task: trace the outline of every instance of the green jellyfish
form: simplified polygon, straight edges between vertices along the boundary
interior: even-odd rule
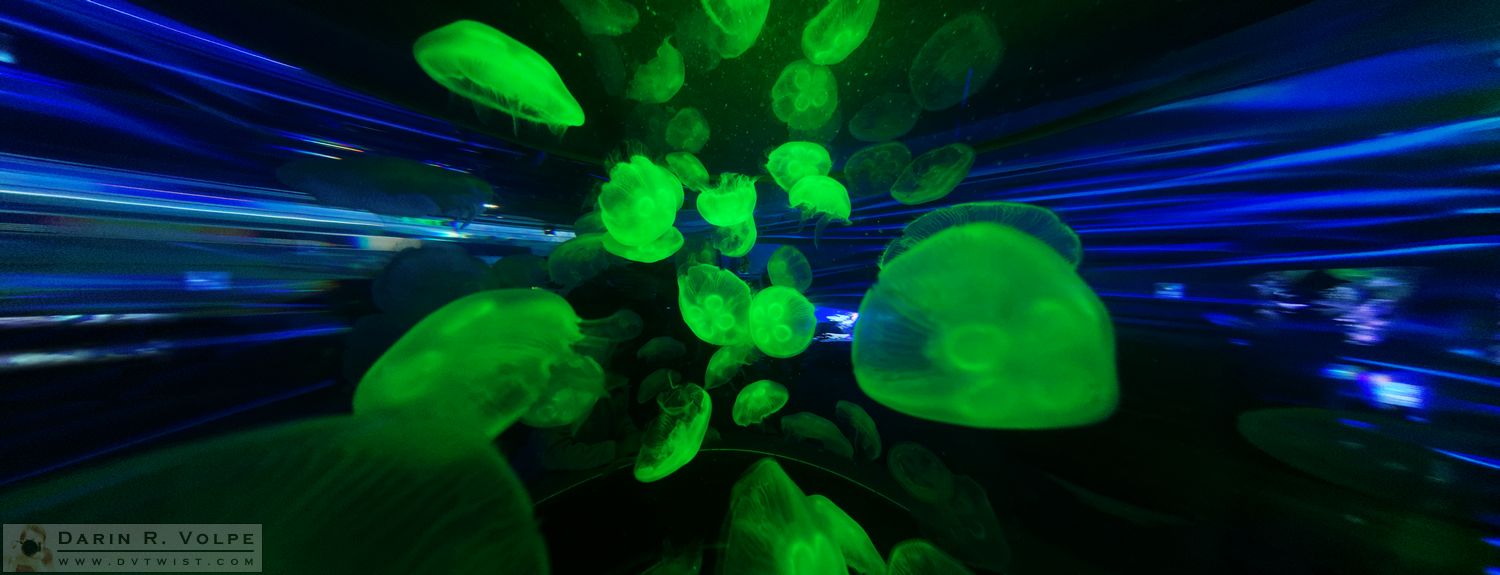
[[[945,197],[966,178],[974,161],[974,150],[965,144],[955,143],[932,150],[917,157],[905,168],[891,188],[892,197],[903,204],[914,205],[930,202]]]
[[[949,228],[925,240],[888,264],[862,301],[853,339],[852,361],[857,381],[868,396],[889,408],[924,419],[981,428],[1038,429],[1085,425],[1101,421],[1113,412],[1118,400],[1112,324],[1108,313],[1097,296],[1056,251],[1033,236],[1007,226],[981,222]]]
[[[772,109],[777,118],[793,129],[808,130],[822,126],[829,121],[838,105],[837,82],[830,69],[804,60],[800,60],[787,65],[783,70],[772,88]]]
[[[546,125],[555,133],[560,133],[568,127],[584,125],[584,112],[550,63],[538,53],[507,35],[485,24],[468,20],[460,20],[427,33],[416,41],[413,51],[418,64],[432,79],[449,90],[478,104],[504,112],[517,119]]]
[[[810,288],[813,278],[813,274],[807,259],[803,253],[795,247],[790,245],[782,245],[772,254],[767,263],[767,273],[773,285],[791,288],[801,293],[805,293]]]
[[[674,257],[675,268],[680,272],[695,265],[705,264],[713,266],[717,265],[719,257],[711,239],[705,235],[695,235],[685,241],[684,247]]]
[[[605,234],[580,234],[572,239],[557,246],[549,256],[547,264],[548,273],[552,282],[566,288],[575,287],[591,279],[610,267],[614,261],[604,245]]]
[[[260,560],[298,572],[348,575],[386,572],[468,574],[492,573],[496,564],[521,573],[548,574],[548,555],[525,488],[492,442],[467,422],[453,418],[394,414],[388,417],[330,416],[291,422],[160,448],[83,469],[59,472],[0,492],[6,521],[43,523],[60,519],[97,524],[258,524],[276,543],[263,546]],[[414,528],[442,543],[444,553],[433,553],[430,547],[413,545]]]
[[[927,110],[942,110],[966,101],[973,93],[982,89],[996,70],[1005,50],[1005,46],[989,17],[980,12],[969,12],[952,20],[933,33],[920,50],[910,69],[909,78],[913,96]]]
[[[748,285],[733,273],[708,264],[699,264],[687,268],[678,274],[679,304],[684,321],[698,338],[710,344],[724,346],[748,343],[749,337],[747,326],[751,295]]]
[[[603,371],[595,360],[586,356],[573,356],[552,364],[549,381],[537,400],[521,418],[522,423],[535,428],[552,428],[570,425],[580,421],[590,413],[595,403],[605,395]]]
[[[826,176],[812,175],[801,179],[788,193],[789,204],[801,212],[801,218],[804,222],[815,217],[817,221],[814,234],[814,243],[815,247],[819,244],[822,233],[830,223],[849,223],[852,207],[848,192],[844,186],[836,180]]]
[[[826,522],[812,507],[808,498],[774,459],[766,458],[755,463],[731,490],[729,516],[724,551],[720,558],[722,575],[847,575],[848,569],[840,544],[824,530]]]
[[[674,255],[684,245],[684,238],[680,231],[673,226],[655,240],[646,244],[635,246],[625,245],[616,240],[614,234],[605,234],[603,241],[603,247],[610,253],[627,260],[645,263],[653,263]]]
[[[766,167],[776,183],[788,192],[804,177],[814,175],[826,175],[831,171],[832,161],[826,148],[817,143],[801,141],[793,141],[782,144],[769,154]]]
[[[602,186],[598,201],[602,220],[610,235],[621,244],[629,246],[640,246],[657,241],[674,226],[677,211],[684,201],[684,192],[680,181],[667,170],[655,164],[645,156],[635,155],[627,162],[619,162],[610,171],[610,181]]]
[[[856,447],[861,459],[865,461],[873,461],[879,458],[882,448],[881,440],[874,421],[862,406],[847,401],[841,400],[836,403],[836,415],[840,424],[847,429]]]
[[[999,521],[983,487],[968,476],[958,475],[953,478],[952,496],[946,501],[939,503],[934,511],[920,510],[918,514],[924,525],[924,531],[965,563],[998,572],[1004,571],[1011,561],[1010,547],[1002,532]]]
[[[546,258],[527,253],[507,256],[495,261],[489,268],[493,286],[499,288],[520,288],[545,286],[549,279]]]
[[[781,409],[786,403],[789,397],[788,390],[782,385],[772,380],[759,380],[748,385],[740,390],[736,397],[733,407],[732,418],[737,425],[747,427],[761,422]]]
[[[935,209],[924,214],[906,226],[901,237],[889,243],[878,263],[882,267],[924,240],[948,228],[975,222],[991,222],[1017,229],[1034,237],[1051,247],[1066,261],[1075,268],[1080,262],[1083,254],[1079,237],[1055,213],[1045,208],[1025,204],[1006,202],[975,202]]]
[[[585,34],[592,36],[621,36],[635,27],[639,20],[639,14],[635,6],[623,0],[562,0],[562,4],[573,17],[578,20]]]
[[[721,347],[711,356],[706,368],[705,379],[705,389],[713,389],[724,384],[737,375],[742,367],[753,361],[753,356],[755,352],[753,345],[741,344]]]
[[[913,128],[922,110],[921,106],[907,93],[887,93],[875,97],[865,104],[849,121],[849,132],[858,140],[869,142],[881,142],[901,137]]]
[[[667,125],[665,137],[668,144],[675,149],[696,153],[700,151],[709,139],[710,135],[709,125],[703,114],[696,108],[688,107],[680,110],[676,113]]]
[[[701,194],[696,198],[696,208],[705,221],[716,226],[724,227],[742,223],[753,218],[757,197],[755,185],[756,178],[734,173],[725,173],[720,176],[718,186],[703,189]]]
[[[685,75],[684,63],[681,54],[672,46],[670,36],[659,46],[656,57],[638,67],[627,88],[626,96],[631,99],[653,104],[660,104],[671,100],[683,86]]]
[[[710,20],[722,33],[716,40],[717,47],[722,58],[728,59],[737,58],[750,48],[755,42],[762,30],[769,12],[770,0],[701,0],[702,7]]]
[[[832,0],[805,26],[802,37],[802,49],[808,60],[815,64],[830,66],[843,61],[865,40],[874,22],[879,6],[879,0]]]
[[[823,495],[815,494],[808,496],[809,506],[822,524],[823,531],[837,543],[848,566],[856,572],[866,575],[883,575],[887,572],[885,562],[862,526],[835,503]]]
[[[817,322],[814,307],[803,295],[794,289],[781,286],[772,286],[755,294],[748,308],[748,321],[752,341],[760,352],[775,358],[790,358],[803,352],[811,343]]]
[[[580,216],[575,220],[573,230],[576,235],[592,234],[595,233],[601,234],[608,233],[602,221],[602,214],[596,210],[592,210]]]
[[[726,256],[731,257],[742,257],[749,253],[754,246],[758,235],[755,222],[752,218],[729,226],[717,228],[714,238],[714,247]]]
[[[869,146],[855,152],[844,164],[843,172],[850,194],[861,197],[888,193],[906,166],[911,163],[912,155],[908,148],[902,143],[893,141]]]
[[[637,390],[636,400],[638,404],[643,404],[656,399],[662,392],[673,388],[684,381],[681,373],[675,370],[667,368],[661,368],[654,371],[645,378]]]
[[[953,494],[954,475],[936,454],[918,444],[911,442],[902,442],[891,446],[887,459],[888,468],[893,477],[902,488],[915,498],[926,503],[941,504],[950,500]]]
[[[910,539],[897,544],[891,552],[888,575],[973,575],[971,571],[962,563],[942,551],[927,541],[919,539]]]
[[[644,361],[658,363],[669,361],[683,356],[686,352],[685,345],[675,339],[668,336],[660,336],[647,341],[638,350],[636,356]]]
[[[693,153],[685,152],[673,152],[666,155],[666,162],[669,169],[688,190],[701,191],[709,185],[709,175],[704,165]]]
[[[846,459],[853,459],[853,447],[832,421],[809,412],[799,412],[781,418],[780,423],[783,434],[790,440],[799,440],[817,443],[825,450]]]
[[[647,426],[642,435],[640,451],[635,461],[634,476],[639,482],[650,483],[666,477],[691,461],[699,451],[708,427],[712,402],[710,396],[698,384],[687,384],[670,389],[659,395],[657,400],[663,412]]]

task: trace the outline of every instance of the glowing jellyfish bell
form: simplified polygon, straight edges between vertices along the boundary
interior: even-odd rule
[[[882,449],[881,440],[874,421],[860,405],[841,400],[836,403],[836,415],[841,425],[847,429],[863,460],[872,461],[878,459]]]
[[[799,292],[805,293],[812,283],[813,275],[808,261],[803,253],[795,247],[790,245],[782,245],[772,254],[767,263],[767,273],[772,284],[792,288]]]
[[[678,111],[668,123],[665,135],[666,142],[675,149],[696,153],[700,151],[709,139],[711,133],[705,116],[696,108],[688,107]]]
[[[729,346],[749,343],[748,318],[751,296],[748,285],[735,274],[712,265],[698,264],[687,268],[678,274],[679,304],[684,321],[701,340],[714,345]]]
[[[555,133],[561,134],[567,127],[584,125],[584,112],[552,65],[538,53],[511,37],[485,24],[468,20],[460,20],[427,33],[417,40],[413,50],[417,62],[432,79],[451,91],[481,105],[505,112],[515,118],[545,125]]]
[[[783,433],[788,439],[806,441],[819,444],[823,449],[845,459],[853,459],[853,447],[832,421],[809,412],[801,412],[782,417],[780,423]]]
[[[925,43],[914,60],[909,72],[909,83],[914,97],[927,110],[942,110],[959,104],[987,85],[1005,52],[1005,47],[990,18],[978,11],[960,15],[937,30]]]
[[[954,478],[952,473],[936,454],[918,444],[910,442],[901,442],[891,447],[887,457],[888,469],[901,487],[918,500],[929,503],[940,504],[952,498]]]
[[[867,395],[886,406],[915,417],[978,428],[1039,429],[1087,425],[1107,418],[1118,402],[1112,323],[1099,298],[1054,249],[1020,230],[983,221],[947,229],[923,241],[884,268],[862,302],[854,334],[852,358],[856,379]]]
[[[808,60],[816,64],[830,66],[841,62],[860,45],[864,42],[875,19],[879,6],[879,0],[832,0],[805,26],[802,37],[802,48]]]
[[[716,226],[731,226],[745,221],[753,217],[757,199],[754,177],[731,173],[725,173],[720,176],[718,185],[703,189],[701,194],[696,198],[696,208],[705,221]]]
[[[629,161],[616,164],[610,171],[610,181],[602,186],[598,201],[603,223],[613,239],[623,246],[642,246],[658,241],[673,228],[677,212],[684,200],[684,192],[680,181],[667,170],[655,164],[645,156],[635,155]]]
[[[792,141],[780,145],[769,154],[766,168],[778,185],[788,192],[803,178],[814,175],[826,176],[832,169],[832,160],[826,148],[817,143],[802,141]]]
[[[786,358],[798,355],[810,345],[816,326],[815,308],[802,294],[791,288],[779,286],[772,286],[755,294],[748,309],[748,318],[751,337],[757,348],[765,355],[776,358]]]
[[[888,573],[890,575],[973,575],[971,571],[963,564],[927,541],[919,539],[911,539],[899,543],[892,549]]]
[[[882,267],[928,238],[948,228],[975,222],[990,222],[1006,226],[1025,232],[1051,247],[1072,266],[1076,267],[1082,259],[1083,251],[1078,235],[1052,211],[1038,206],[1008,202],[975,202],[935,209],[924,214],[906,226],[901,237],[889,243],[878,263]]]
[[[830,68],[802,60],[786,65],[772,88],[772,109],[775,116],[794,130],[811,130],[823,126],[831,119],[838,106],[837,82]]]
[[[819,512],[813,509],[809,499],[773,458],[766,458],[755,463],[731,490],[730,508],[724,552],[721,559],[721,575],[847,574],[848,567],[838,541],[825,530],[826,523]]]
[[[760,380],[743,387],[736,397],[732,413],[732,418],[736,424],[743,427],[759,423],[781,409],[786,403],[789,397],[787,389],[779,383],[769,380]]]
[[[666,155],[666,161],[668,168],[681,182],[685,188],[695,191],[701,191],[709,185],[709,175],[704,165],[695,155],[689,152],[673,152]]]
[[[945,197],[967,177],[975,158],[974,150],[963,143],[954,143],[932,150],[917,157],[905,168],[891,188],[892,197],[903,204],[912,205],[926,203]]]
[[[742,366],[749,364],[754,360],[755,350],[752,344],[740,344],[721,347],[710,357],[705,373],[705,389],[712,389],[724,384],[737,375]]]
[[[657,51],[656,57],[638,67],[627,88],[626,96],[631,99],[653,104],[664,103],[672,99],[683,86],[685,75],[684,63],[680,52],[672,46],[670,37],[663,40]]]
[[[634,5],[623,0],[562,0],[563,5],[580,24],[585,34],[593,36],[619,36],[632,30],[639,21],[639,14]]]
[[[688,384],[669,389],[656,398],[663,412],[649,424],[643,432],[640,451],[637,456],[634,468],[634,474],[637,480],[647,484],[666,477],[691,461],[699,451],[708,428],[712,407],[711,397],[698,384]]]
[[[753,46],[764,26],[770,7],[770,0],[701,0],[701,4],[710,21],[716,26],[720,33],[715,42],[721,57],[728,59],[736,58]]]
[[[849,192],[854,196],[868,196],[888,193],[907,165],[911,163],[912,155],[909,149],[900,142],[893,141],[862,148],[851,155],[844,165],[843,172]]]
[[[814,245],[817,246],[823,232],[830,223],[849,223],[851,212],[851,201],[845,187],[835,179],[826,176],[812,175],[803,178],[789,191],[788,198],[791,206],[800,210],[803,222],[816,217],[817,221],[814,236]]]
[[[747,255],[754,247],[758,234],[755,222],[753,217],[738,223],[717,228],[713,240],[714,247],[726,256],[733,257],[741,257]]]
[[[626,245],[620,242],[611,234],[606,234],[603,240],[603,246],[610,253],[627,260],[645,263],[655,263],[673,255],[684,245],[684,238],[680,231],[674,227],[670,228],[655,240],[639,246]]]

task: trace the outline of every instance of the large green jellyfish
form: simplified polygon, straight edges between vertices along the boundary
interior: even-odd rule
[[[891,188],[892,197],[903,204],[914,205],[929,202],[945,197],[967,177],[975,157],[974,150],[965,144],[955,143],[932,150],[917,157],[905,168]]]
[[[672,148],[695,153],[699,152],[710,138],[709,124],[703,114],[697,108],[687,107],[678,111],[668,123],[665,136],[667,142]]]
[[[548,556],[525,488],[490,439],[459,418],[391,414],[385,417],[331,416],[285,423],[164,448],[6,488],[0,499],[6,522],[26,523],[66,520],[93,524],[259,524],[266,541],[259,558],[267,571],[335,574],[402,573],[443,573],[459,575],[493,573],[497,564],[517,573],[548,574]],[[414,541],[442,541],[442,553]]]
[[[754,246],[757,239],[758,233],[754,219],[751,218],[732,225],[717,228],[714,237],[714,247],[726,256],[731,257],[742,257],[749,253]]]
[[[732,226],[743,222],[753,217],[757,199],[755,184],[757,178],[733,173],[720,174],[719,183],[715,186],[703,189],[701,194],[696,199],[696,208],[705,221],[716,226]]]
[[[1049,209],[1031,205],[1007,202],[975,202],[940,208],[930,211],[908,224],[900,237],[889,244],[879,260],[879,265],[883,267],[924,240],[948,228],[975,222],[991,222],[1017,229],[1034,237],[1051,247],[1071,265],[1076,267],[1082,259],[1082,248],[1078,236]]]
[[[822,233],[830,223],[849,223],[852,207],[848,192],[844,186],[836,180],[826,176],[812,175],[801,179],[788,193],[789,204],[800,210],[802,222],[817,217],[814,235],[814,246],[819,245]]]
[[[753,361],[753,356],[755,352],[753,345],[747,344],[740,344],[721,347],[711,356],[707,365],[705,376],[705,389],[713,389],[724,384],[737,375],[742,367]]]
[[[567,288],[575,287],[591,279],[610,267],[614,261],[604,245],[605,233],[577,235],[572,239],[557,246],[549,256],[547,264],[548,273],[552,282]]]
[[[622,245],[640,246],[657,241],[671,229],[684,200],[684,192],[680,181],[667,170],[655,164],[645,156],[635,155],[627,162],[619,162],[610,171],[610,180],[602,186],[598,202],[603,222],[611,236]]]
[[[772,88],[772,109],[777,118],[793,129],[806,130],[818,128],[829,121],[838,105],[837,81],[829,68],[803,60],[786,65]]]
[[[1004,53],[1005,47],[990,18],[980,12],[969,12],[952,20],[933,33],[920,50],[910,69],[909,78],[913,96],[926,110],[944,110],[965,101],[986,85],[996,69]]]
[[[804,254],[794,246],[788,245],[782,245],[772,254],[767,263],[767,273],[772,284],[791,288],[804,294],[811,285],[813,279],[812,270]]]
[[[897,138],[909,132],[914,126],[922,110],[921,106],[907,93],[888,93],[876,96],[859,109],[849,121],[849,132],[858,140],[869,142],[880,142]]]
[[[862,526],[831,500],[820,494],[808,495],[809,506],[822,524],[823,531],[837,543],[849,567],[858,573],[865,575],[883,575],[887,572],[885,562]]]
[[[645,378],[637,389],[636,400],[638,404],[643,404],[654,400],[663,392],[676,387],[684,381],[682,374],[676,370],[665,368],[661,368],[654,371]]]
[[[666,155],[666,162],[669,169],[688,190],[701,191],[709,185],[709,175],[704,165],[694,154],[687,152],[673,152]]]
[[[788,390],[782,385],[772,380],[759,380],[748,385],[740,390],[734,402],[732,414],[733,421],[738,425],[744,427],[757,424],[778,411],[785,405],[789,397]]]
[[[766,168],[778,185],[788,192],[804,177],[812,175],[827,175],[832,169],[832,160],[826,148],[818,143],[799,141],[793,141],[782,144],[769,154]]]
[[[603,370],[593,358],[585,356],[572,356],[556,362],[552,366],[549,380],[536,401],[521,418],[522,423],[535,428],[550,428],[566,426],[580,421],[588,415],[599,398],[605,395]]]
[[[728,346],[749,343],[748,321],[748,312],[751,301],[750,289],[746,283],[733,273],[711,265],[697,264],[678,273],[678,301],[684,321],[698,338],[713,345]]]
[[[761,352],[770,357],[779,358],[793,357],[803,352],[811,343],[817,323],[814,306],[800,293],[794,289],[781,286],[772,286],[755,294],[748,308],[748,323],[752,341]]]
[[[709,424],[712,402],[710,396],[698,384],[688,384],[670,389],[659,395],[657,400],[663,412],[644,429],[634,468],[635,478],[641,482],[650,483],[666,477],[691,461],[699,451]]]
[[[637,350],[637,358],[649,362],[659,363],[673,360],[682,356],[687,352],[683,343],[669,336],[660,336],[650,339]]]
[[[921,242],[885,267],[861,304],[853,338],[852,360],[857,381],[868,396],[889,408],[924,419],[981,428],[1036,429],[1089,425],[1110,416],[1118,401],[1112,325],[1107,311],[1094,293],[1055,250],[1030,235],[1010,227],[981,221],[947,229]]]
[[[871,461],[878,459],[882,449],[881,440],[874,421],[862,406],[841,399],[836,405],[836,416],[841,425],[846,428],[862,460]]]
[[[543,124],[559,134],[568,127],[584,125],[584,112],[550,63],[538,53],[507,35],[485,24],[468,20],[460,20],[427,33],[416,41],[413,51],[418,64],[435,81],[449,90],[478,104],[502,111],[518,119]]]
[[[490,268],[490,273],[492,280],[492,285],[497,288],[521,288],[545,286],[549,279],[546,258],[529,253],[524,253],[507,256],[495,261]]]
[[[802,35],[802,47],[807,59],[816,64],[830,66],[843,61],[865,40],[874,21],[879,7],[879,0],[832,0],[807,24]]]
[[[614,234],[605,234],[603,241],[603,247],[610,253],[627,260],[645,263],[653,263],[674,255],[684,245],[684,238],[680,231],[673,227],[651,242],[636,246],[626,245],[616,240]]]
[[[628,98],[646,103],[661,104],[671,100],[683,86],[685,75],[684,63],[681,54],[672,46],[670,36],[658,48],[656,57],[638,67],[627,88],[626,94]]]
[[[766,458],[754,464],[732,489],[725,547],[721,559],[721,575],[847,575],[848,568],[840,544],[824,530],[825,522],[819,513],[813,509],[808,498],[774,459]]]
[[[852,195],[861,197],[888,193],[907,165],[911,163],[912,155],[908,148],[902,143],[893,141],[869,146],[855,152],[844,164],[843,173],[849,190]]]
[[[623,0],[562,0],[562,4],[574,18],[578,20],[585,34],[593,36],[619,36],[628,32],[635,27],[639,20],[639,13],[635,6]]]
[[[853,446],[832,421],[810,412],[800,412],[780,418],[780,423],[784,436],[790,439],[817,443],[825,450],[846,459],[853,460]]]
[[[919,539],[911,539],[899,543],[892,549],[888,575],[973,575],[971,571],[962,563],[942,551],[927,541]]]
[[[770,7],[770,0],[701,0],[702,7],[710,20],[722,33],[716,40],[717,47],[722,58],[729,59],[736,58],[753,46],[764,26]]]
[[[918,500],[933,504],[943,504],[952,498],[953,492],[954,476],[938,456],[921,445],[910,442],[900,442],[890,448],[887,459],[887,465],[893,477],[902,488]]]

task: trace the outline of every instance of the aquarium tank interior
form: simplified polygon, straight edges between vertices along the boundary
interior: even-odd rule
[[[0,4],[0,551],[4,572],[172,572],[673,575],[1500,574],[1500,4],[1492,0],[246,0],[3,0]]]

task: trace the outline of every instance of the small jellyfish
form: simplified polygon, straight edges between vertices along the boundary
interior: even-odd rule
[[[573,17],[579,21],[585,35],[596,36],[619,36],[628,32],[635,27],[639,20],[639,14],[635,6],[623,0],[562,0],[562,4]]]
[[[832,167],[832,161],[826,148],[818,143],[799,141],[793,141],[782,144],[769,154],[766,168],[778,185],[789,192],[802,178],[813,175],[827,176]]]
[[[933,111],[946,109],[968,100],[971,95],[984,87],[997,68],[1005,50],[1005,46],[989,17],[980,12],[969,12],[952,20],[933,33],[920,50],[910,69],[909,78],[913,96],[927,110]]]
[[[768,356],[776,358],[788,358],[800,354],[810,345],[816,325],[815,308],[802,294],[788,287],[772,286],[755,294],[748,308],[748,320],[752,340],[760,351]]]
[[[1011,561],[1011,551],[1002,531],[999,521],[983,487],[966,475],[955,475],[953,481],[953,493],[950,499],[940,504],[931,517],[918,517],[924,521],[924,531],[965,563],[998,572],[1004,571]]]
[[[879,458],[882,448],[881,440],[874,421],[862,406],[847,401],[841,400],[836,403],[836,416],[841,425],[849,430],[849,435],[853,440],[861,459],[865,461],[873,461]]]
[[[857,151],[845,162],[843,170],[846,183],[851,194],[858,197],[887,194],[906,166],[911,163],[912,155],[908,148],[902,143],[893,141],[869,146]]]
[[[575,287],[591,279],[610,267],[614,261],[604,245],[605,234],[582,234],[557,246],[549,256],[547,268],[551,282],[567,288]]]
[[[681,55],[671,44],[671,38],[666,38],[658,48],[656,57],[638,67],[627,88],[626,94],[628,98],[646,103],[659,104],[671,100],[683,86],[685,74],[684,63]]]
[[[921,106],[907,93],[888,93],[876,96],[859,109],[849,121],[849,131],[856,139],[867,142],[881,142],[901,137],[913,128],[922,110]]]
[[[685,345],[675,339],[668,336],[661,336],[649,340],[638,349],[636,357],[648,362],[660,363],[673,360],[683,356],[686,352]]]
[[[547,385],[520,421],[526,425],[537,428],[553,428],[571,425],[588,416],[597,400],[605,395],[603,371],[594,359],[584,356],[575,356],[557,362],[552,365]]]
[[[469,174],[441,168],[408,159],[357,154],[343,159],[307,158],[292,161],[276,169],[277,178],[292,189],[311,195],[324,205],[365,210],[382,215],[415,217],[438,216],[453,218],[461,223],[468,223],[484,211],[484,205],[494,195],[491,186],[482,179]]]
[[[758,236],[755,222],[752,218],[729,226],[717,228],[713,239],[713,246],[726,256],[731,257],[742,257],[749,253],[754,246]]]
[[[987,221],[945,229],[888,263],[863,299],[855,327],[852,361],[857,382],[868,396],[886,406],[915,417],[973,427],[1003,429],[1040,429],[1086,425],[1100,421],[1112,414],[1118,401],[1113,332],[1110,316],[1098,297],[1055,250],[1029,234]]]
[[[849,223],[852,207],[848,192],[844,186],[836,180],[826,176],[812,175],[801,179],[788,193],[789,204],[793,207],[799,209],[803,222],[816,217],[817,221],[814,234],[814,247],[818,246],[822,234],[830,223]]]
[[[680,372],[667,368],[661,368],[654,371],[645,378],[637,390],[636,399],[637,404],[643,404],[654,400],[663,392],[673,388],[685,381]]]
[[[493,287],[504,289],[509,288],[540,287],[546,285],[549,279],[546,258],[528,253],[507,256],[495,261],[490,268],[490,273]]]
[[[950,556],[927,541],[919,539],[910,539],[897,544],[891,552],[888,575],[973,575],[971,571],[962,563]]]
[[[1025,204],[1006,202],[975,202],[935,209],[924,214],[906,226],[900,237],[889,244],[879,260],[881,268],[922,241],[948,228],[975,222],[991,222],[1011,227],[1031,235],[1051,247],[1071,265],[1076,268],[1083,255],[1081,244],[1077,234],[1054,213],[1046,208]]]
[[[814,510],[808,498],[773,458],[765,458],[754,464],[731,490],[729,516],[724,550],[720,558],[721,575],[736,575],[848,574],[848,568],[840,544],[824,530],[826,521]]]
[[[772,88],[772,109],[777,118],[793,129],[813,129],[824,125],[832,116],[838,105],[837,82],[830,68],[802,60],[786,65]]]
[[[748,343],[748,311],[752,297],[748,285],[733,273],[711,265],[698,264],[678,273],[679,305],[684,321],[698,338],[710,344],[724,346]]]
[[[791,440],[801,440],[817,443],[825,450],[846,459],[853,459],[853,447],[834,423],[818,415],[806,411],[781,417],[780,423],[784,436]]]
[[[804,254],[794,246],[788,245],[782,245],[772,254],[767,263],[767,273],[772,284],[778,286],[788,287],[804,294],[811,286],[813,278],[812,270]]]
[[[596,210],[592,210],[576,218],[574,223],[573,230],[576,235],[592,234],[596,233],[601,234],[608,233],[602,221],[602,214]]]
[[[697,108],[687,107],[678,111],[668,123],[665,134],[666,142],[674,149],[695,153],[699,152],[707,142],[710,136],[709,124],[703,114]]]
[[[713,389],[724,384],[737,375],[742,367],[753,361],[754,347],[750,345],[731,345],[719,348],[710,358],[705,372],[705,389]]]
[[[770,0],[701,0],[702,7],[710,20],[722,34],[716,38],[720,57],[727,59],[736,58],[753,46],[764,26],[770,7]]]
[[[747,427],[761,422],[781,409],[786,403],[789,397],[788,390],[782,385],[772,380],[759,380],[741,389],[734,402],[732,414],[733,421],[739,426]]]
[[[610,169],[610,180],[602,186],[598,201],[603,223],[612,237],[622,245],[641,246],[658,240],[672,228],[684,200],[684,193],[680,181],[667,170],[655,164],[645,156],[635,155],[627,162],[620,162]]]
[[[914,205],[930,202],[945,197],[967,177],[975,157],[974,150],[965,144],[955,143],[932,150],[917,157],[905,168],[891,188],[892,197],[903,204]]]
[[[544,57],[515,39],[485,24],[468,20],[460,20],[427,33],[416,41],[413,51],[418,64],[435,81],[449,90],[478,104],[504,112],[517,119],[543,124],[559,134],[568,127],[584,125],[584,112],[554,68]]]
[[[704,165],[694,154],[687,152],[673,152],[666,155],[666,162],[669,169],[688,190],[701,191],[709,185],[709,175]]]
[[[886,569],[885,562],[867,533],[862,526],[831,500],[821,494],[808,495],[808,501],[810,508],[822,524],[822,530],[837,543],[849,568],[862,575],[885,575]]]
[[[816,64],[830,66],[841,62],[865,41],[874,22],[879,6],[879,0],[832,0],[805,26],[801,40],[803,51],[808,60]]]
[[[684,246],[674,257],[674,267],[680,272],[695,265],[705,264],[713,266],[718,265],[719,257],[711,239],[703,235],[696,235],[686,239]]]
[[[757,178],[733,173],[725,173],[720,176],[718,185],[703,189],[701,194],[696,198],[696,208],[705,221],[716,226],[724,227],[739,224],[753,217],[757,199],[755,183]]]
[[[684,245],[684,238],[680,231],[674,227],[670,228],[655,240],[646,244],[635,246],[625,245],[616,240],[613,234],[605,234],[603,240],[603,247],[610,253],[627,260],[645,263],[653,263],[674,255]]]
[[[910,442],[902,442],[891,446],[887,459],[887,464],[890,472],[899,485],[917,500],[932,504],[943,504],[953,496],[954,476],[938,456],[921,445]]]
[[[712,402],[710,396],[698,384],[688,384],[669,389],[656,398],[663,412],[647,426],[643,433],[640,450],[635,461],[634,476],[639,482],[650,483],[666,477],[691,461],[699,451],[709,425]]]

